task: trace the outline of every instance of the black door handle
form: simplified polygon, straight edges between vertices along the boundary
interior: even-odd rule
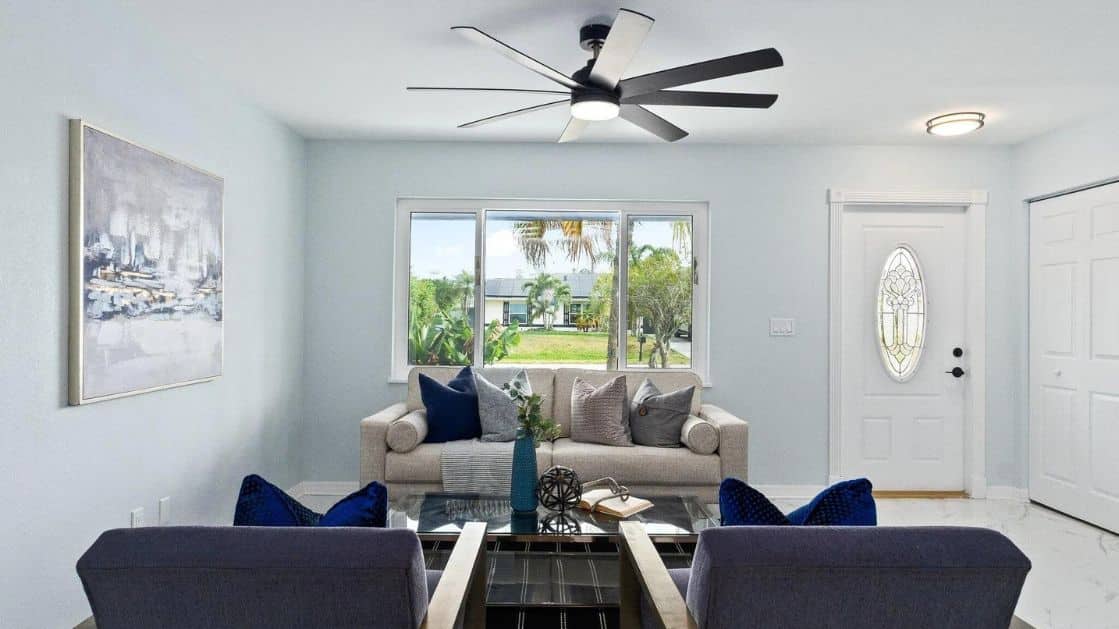
[[[944,372],[952,375],[956,378],[961,378],[966,372],[961,367],[957,366],[951,370]]]

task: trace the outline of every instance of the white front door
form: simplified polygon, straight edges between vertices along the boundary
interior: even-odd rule
[[[963,425],[968,356],[966,344],[966,223],[963,208],[848,207],[842,216],[840,387],[840,473],[843,478],[868,477],[877,489],[958,491],[964,489],[963,450]],[[962,369],[954,375],[947,371]]]
[[[1112,530],[1119,531],[1119,183],[1078,192],[1030,204],[1030,499]]]

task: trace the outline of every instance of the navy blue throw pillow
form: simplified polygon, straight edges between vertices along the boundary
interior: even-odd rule
[[[872,484],[867,478],[858,478],[837,483],[819,493],[812,501],[790,513],[787,517],[792,524],[810,525],[873,526],[877,523],[875,502],[872,493]]]
[[[368,485],[344,498],[328,510],[318,522],[318,526],[336,526],[385,527],[387,516],[387,489],[379,483],[373,482]]]
[[[387,517],[387,490],[382,484],[374,482],[338,502],[324,515],[318,514],[300,503],[282,490],[256,474],[244,477],[236,506],[234,518],[234,526],[352,526],[385,527]]]
[[[719,504],[722,517],[721,525],[789,525],[789,521],[775,505],[762,494],[739,479],[733,478],[727,478],[722,481],[719,491]]]
[[[317,513],[307,508],[279,488],[257,475],[253,474],[243,479],[235,510],[234,526],[316,526],[321,516]]]
[[[478,399],[474,375],[470,367],[464,367],[456,377],[444,385],[424,374],[418,374],[421,397],[427,412],[428,431],[424,443],[439,443],[477,438],[482,435],[478,409]]]

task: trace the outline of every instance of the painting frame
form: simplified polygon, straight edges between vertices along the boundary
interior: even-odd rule
[[[224,267],[225,243],[224,180],[221,176],[126,138],[78,118],[69,120],[69,335],[68,400],[70,405],[77,406],[214,381],[224,375],[224,269],[221,281],[221,317],[218,321],[217,346],[218,352],[216,373],[181,380],[105,394],[91,395],[85,384],[86,344],[86,287],[85,264],[86,208],[86,131],[91,130],[189,170],[201,176],[213,179],[218,187],[217,207],[218,219],[216,227],[220,259]]]

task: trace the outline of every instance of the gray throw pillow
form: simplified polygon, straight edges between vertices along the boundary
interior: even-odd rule
[[[634,394],[630,409],[630,426],[634,443],[641,445],[663,447],[680,447],[681,428],[688,419],[695,387],[690,386],[664,395],[647,377]]]
[[[624,375],[620,375],[598,388],[578,377],[574,379],[571,395],[571,439],[576,442],[595,443],[614,446],[632,446],[627,418],[626,379]]]
[[[482,432],[481,441],[490,442],[506,442],[515,440],[518,425],[517,406],[500,384],[494,384],[476,371],[475,378],[478,400],[478,408]],[[524,393],[531,396],[532,392],[526,371],[521,369],[511,376],[507,383],[519,382]]]

